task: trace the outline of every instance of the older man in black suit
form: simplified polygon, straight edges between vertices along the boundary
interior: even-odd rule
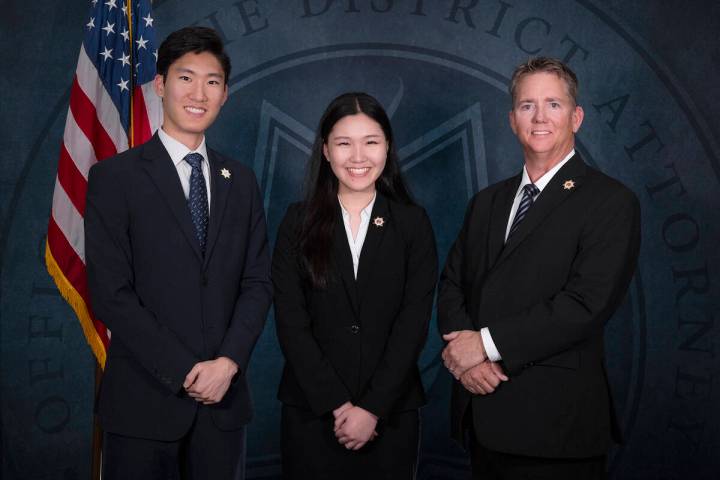
[[[97,409],[104,432],[103,479],[234,479],[244,477],[244,427],[252,413],[246,374],[251,351],[263,328],[271,299],[270,266],[263,206],[255,177],[249,169],[206,147],[204,134],[226,100],[230,62],[216,33],[209,28],[193,27],[174,32],[160,45],[155,90],[163,100],[163,126],[153,138],[145,144],[95,165],[90,172],[85,223],[88,274],[93,310],[113,333],[105,371],[98,398]]]
[[[523,148],[525,163],[521,174],[484,189],[471,199],[460,234],[451,250],[442,276],[439,297],[439,326],[448,344],[442,353],[445,364],[455,378],[451,411],[453,436],[469,443],[474,478],[486,479],[605,479],[605,453],[617,431],[604,363],[603,326],[623,299],[637,262],[640,240],[640,212],[636,196],[619,182],[586,165],[574,148],[574,136],[583,121],[583,109],[576,104],[577,78],[563,62],[548,58],[535,58],[519,66],[512,75],[510,124]]]

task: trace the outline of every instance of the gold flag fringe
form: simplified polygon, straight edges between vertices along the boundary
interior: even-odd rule
[[[86,339],[95,356],[100,368],[104,370],[106,358],[106,352],[104,344],[96,331],[87,306],[83,298],[65,276],[53,256],[46,239],[45,259],[47,270],[53,279],[60,293],[74,311],[77,316],[80,323]]]

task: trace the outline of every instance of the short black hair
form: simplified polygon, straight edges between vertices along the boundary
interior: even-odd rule
[[[220,63],[224,71],[225,85],[228,82],[231,70],[231,65],[230,60],[224,49],[222,41],[218,34],[214,29],[206,27],[193,26],[180,29],[169,34],[159,47],[156,67],[157,73],[165,78],[171,65],[182,56],[188,53],[197,53],[208,52],[214,55]]]

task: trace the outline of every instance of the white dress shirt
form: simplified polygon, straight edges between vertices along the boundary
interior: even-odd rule
[[[376,199],[376,192],[369,204],[361,210],[360,215],[361,221],[357,232],[357,236],[353,238],[350,220],[350,214],[345,208],[338,196],[338,200],[341,208],[344,225],[348,242],[351,252],[355,279],[357,279],[357,274],[360,256],[366,235],[368,230],[373,207]]]
[[[159,128],[158,133],[159,138],[169,155],[177,171],[186,200],[189,198],[190,184],[190,179],[192,171],[192,167],[183,159],[190,153],[198,153],[203,156],[204,161],[200,162],[207,190],[208,208],[209,210],[211,197],[210,186],[210,171],[209,160],[207,154],[205,136],[196,150],[192,150]]]
[[[512,223],[522,198],[523,191],[523,187],[528,184],[533,183],[530,178],[524,165],[521,182],[515,196],[506,227],[505,240],[507,240]],[[570,160],[575,153],[573,148],[570,153],[560,162],[542,176],[534,183],[540,192],[533,200],[534,202],[541,195],[543,190],[548,184],[559,170]],[[489,359],[494,362],[500,361],[502,358],[493,340],[488,328],[485,327],[480,330],[484,348]]]

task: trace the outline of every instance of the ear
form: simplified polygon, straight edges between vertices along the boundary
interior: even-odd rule
[[[323,146],[323,155],[324,155],[326,160],[329,162],[329,149],[328,151],[327,143],[324,143]]]
[[[572,116],[573,133],[577,133],[581,125],[584,118],[584,111],[580,105],[576,106]]]
[[[222,107],[227,100],[228,98],[228,86],[225,82],[223,96],[220,104]]]
[[[514,111],[515,110],[511,110],[508,115],[509,117],[509,121],[511,129],[516,136],[517,134],[517,128],[515,120]]]
[[[161,98],[163,98],[164,92],[164,77],[157,73],[153,81],[153,88],[157,95]]]

